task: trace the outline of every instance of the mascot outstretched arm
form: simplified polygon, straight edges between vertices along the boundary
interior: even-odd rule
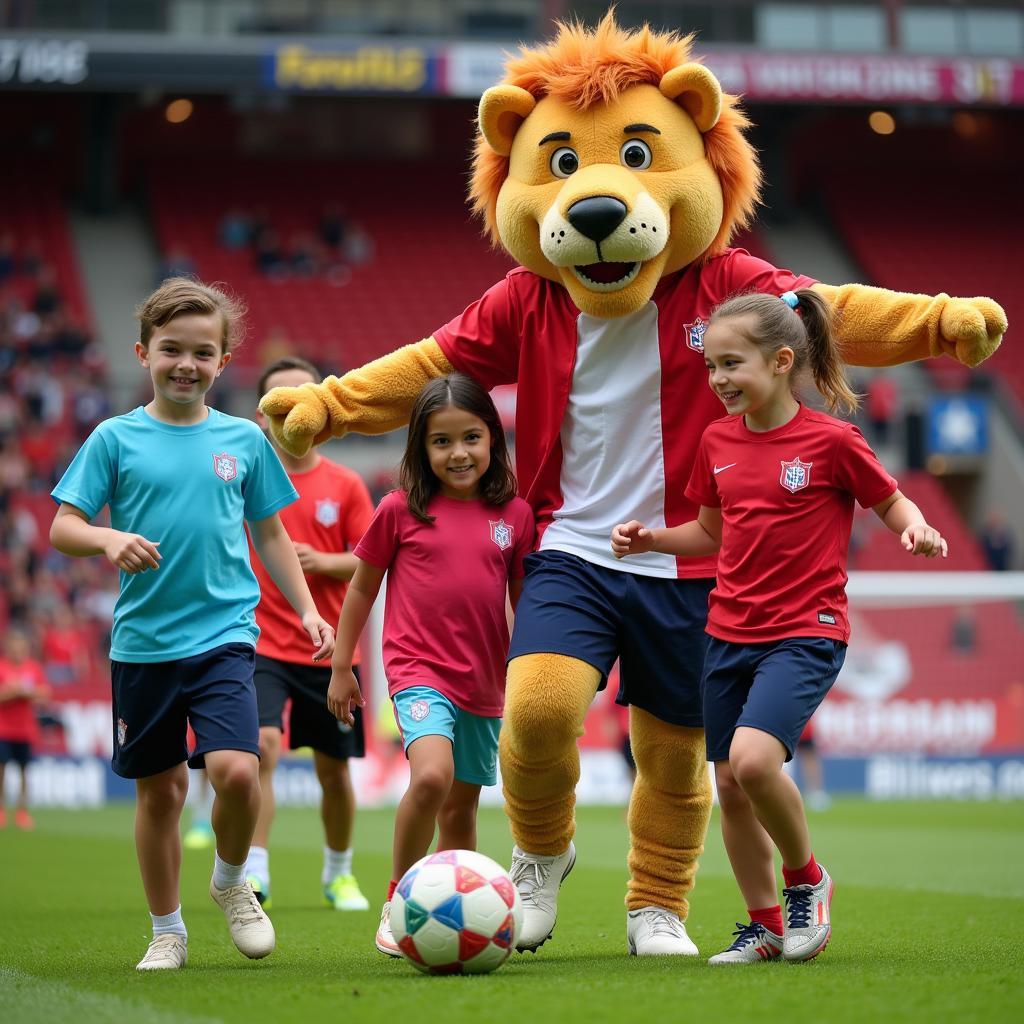
[[[848,363],[877,367],[945,354],[973,367],[995,351],[1007,326],[1002,309],[990,299],[905,294],[856,284],[829,285],[783,270],[728,245],[735,230],[749,223],[759,198],[760,169],[744,133],[747,120],[706,67],[690,58],[690,39],[646,30],[626,32],[608,15],[595,30],[562,25],[555,38],[508,61],[505,79],[481,98],[471,198],[491,237],[521,264],[433,336],[324,383],[272,391],[260,404],[282,446],[295,454],[348,430],[375,434],[403,425],[418,389],[429,379],[458,368],[488,387],[518,381],[517,468],[521,492],[536,511],[539,543],[531,558],[513,633],[500,752],[506,808],[515,842],[512,870],[526,909],[519,949],[536,949],[553,933],[559,886],[574,864],[574,794],[580,771],[577,742],[587,708],[617,659],[638,774],[628,815],[630,836],[627,938],[630,953],[695,955],[684,924],[711,807],[699,694],[707,600],[715,572],[714,559],[680,559],[652,553],[619,563],[608,549],[612,525],[637,518],[653,526],[683,523],[697,512],[683,497],[700,436],[722,408],[707,386],[702,349],[703,330],[714,307],[736,292],[816,287],[840,313],[839,337]]]

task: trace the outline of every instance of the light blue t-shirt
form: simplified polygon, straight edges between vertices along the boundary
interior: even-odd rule
[[[261,594],[250,564],[244,520],[258,522],[299,497],[267,439],[255,423],[211,410],[203,423],[179,427],[156,420],[140,407],[127,414],[103,421],[91,434],[51,494],[57,502],[73,505],[92,519],[108,504],[112,528],[160,542],[161,567],[134,574],[120,573],[120,589],[114,612],[111,660],[136,663],[170,661],[193,656],[234,641],[255,645],[259,632],[253,613]]]

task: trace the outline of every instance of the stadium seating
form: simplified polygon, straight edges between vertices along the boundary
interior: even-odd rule
[[[165,255],[176,250],[189,254],[201,278],[227,281],[248,303],[249,342],[237,352],[241,366],[259,365],[264,361],[266,340],[281,331],[294,348],[307,352],[333,371],[343,371],[429,334],[454,316],[508,271],[512,261],[481,238],[479,223],[471,219],[461,188],[465,172],[442,165],[407,167],[253,162],[202,166],[202,187],[198,187],[195,167],[159,163],[148,172],[151,207],[157,237]],[[218,227],[227,210],[260,211],[281,239],[314,229],[325,205],[341,200],[349,218],[369,232],[376,253],[367,264],[353,267],[344,284],[333,282],[332,275],[268,277],[257,268],[250,248],[228,249],[218,239]],[[735,242],[758,254],[765,251],[757,237],[747,234]]]
[[[1006,204],[1016,202],[1019,211],[1018,186],[1005,171],[988,171],[982,178],[937,166],[926,177],[894,168],[895,182],[887,182],[885,190],[871,186],[877,179],[854,172],[839,172],[829,177],[824,190],[830,214],[852,254],[874,284],[912,292],[933,293],[944,291],[964,296],[991,295],[1005,307],[1011,325],[1024,321],[1024,298],[1019,287],[1024,266],[1020,256],[1019,219]],[[1005,379],[1020,400],[1024,401],[1024,348],[1006,343],[986,365],[987,372]],[[925,364],[938,387],[967,387],[971,373],[948,358]]]

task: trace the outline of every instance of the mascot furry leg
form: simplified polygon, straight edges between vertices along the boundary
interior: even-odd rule
[[[583,720],[600,684],[600,673],[589,664],[563,655],[539,654],[515,658],[509,665],[504,718],[500,740],[500,757],[506,808],[516,846],[514,876],[521,893],[525,888],[533,903],[517,948],[535,950],[549,938],[555,921],[555,899],[559,885],[574,865],[575,788],[581,774],[577,740],[583,733]],[[630,708],[630,731],[638,773],[629,809],[631,875],[626,903],[630,912],[658,906],[685,920],[688,908],[686,894],[692,889],[710,813],[711,791],[705,756],[703,730],[667,724],[638,708]],[[668,930],[665,952],[679,952],[679,937],[672,935],[672,919],[667,917],[659,924]],[[644,944],[650,952],[659,948],[657,933]],[[659,918],[647,915],[646,920],[657,930]]]

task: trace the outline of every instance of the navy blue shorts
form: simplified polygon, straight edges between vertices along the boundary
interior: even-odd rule
[[[702,684],[707,753],[710,761],[727,761],[734,730],[740,726],[753,728],[774,736],[787,748],[786,761],[790,760],[805,726],[832,686],[844,662],[847,645],[841,641],[823,638],[802,637],[755,644],[740,644],[709,637]]]
[[[199,655],[174,661],[151,663],[111,662],[114,742],[113,770],[122,777],[134,779],[158,774],[186,760],[190,768],[204,768],[206,752],[218,750],[240,750],[259,755],[257,702],[253,679],[255,652],[253,646],[238,642],[222,645]],[[190,756],[185,742],[188,724],[196,735],[196,745]]]
[[[289,718],[289,748],[293,750],[306,747],[338,760],[365,756],[364,724],[362,708],[354,707],[354,725],[350,726],[338,720],[328,709],[326,696],[332,673],[329,665],[323,667],[285,662],[257,654],[255,661],[254,683],[256,688],[260,727],[283,729],[285,704],[291,699]],[[353,666],[353,672],[359,682],[359,666]]]
[[[694,727],[702,726],[700,683],[707,637],[705,631],[709,595],[715,579],[668,579],[644,576],[595,565],[575,555],[557,551],[539,551],[526,557],[524,589],[517,607],[509,660],[528,654],[547,653],[567,655],[592,665],[602,674],[601,690],[617,658],[620,666],[620,685],[616,703],[636,706],[670,724]]]
[[[32,761],[31,743],[24,741],[8,740],[0,739],[0,765],[4,765],[12,761],[18,764],[23,770]],[[0,801],[2,801],[2,794],[0,794]]]

